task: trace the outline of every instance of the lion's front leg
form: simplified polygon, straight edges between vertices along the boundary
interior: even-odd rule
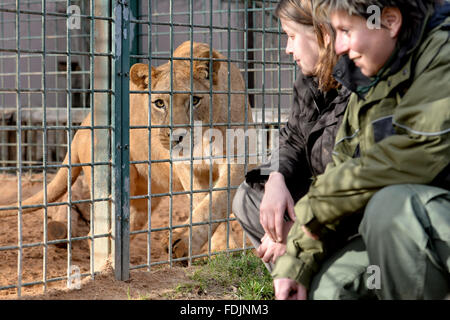
[[[189,218],[184,224],[194,224],[208,222],[226,218],[228,210],[230,211],[232,202],[235,192],[235,188],[241,183],[244,178],[244,165],[233,164],[229,166],[225,164],[219,166],[219,177],[213,187],[215,189],[219,189],[226,188],[227,190],[214,191],[208,193],[194,209],[192,215],[192,223]],[[202,248],[208,240],[210,234],[209,227],[213,235],[220,223],[209,223],[196,226],[192,226],[192,236],[191,245],[193,254],[199,254]],[[190,229],[184,229],[175,231],[172,238],[173,250],[173,256],[177,258],[189,255]],[[228,181],[228,168],[230,171],[230,178]],[[210,187],[205,185],[204,190]]]

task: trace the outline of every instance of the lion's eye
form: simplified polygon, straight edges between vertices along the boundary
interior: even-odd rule
[[[156,100],[153,102],[157,108],[161,108],[161,109],[165,107],[165,104],[163,100],[159,99],[157,100]]]
[[[193,105],[195,106],[199,104],[201,100],[201,97],[195,96],[193,96]]]

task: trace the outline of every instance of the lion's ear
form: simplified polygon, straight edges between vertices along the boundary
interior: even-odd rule
[[[147,89],[149,83],[148,64],[136,63],[131,67],[130,72],[130,78],[131,80],[138,88],[143,89]],[[152,78],[157,73],[155,68],[151,67]]]
[[[193,67],[194,77],[202,79],[208,79],[212,76],[213,84],[216,85],[218,81],[218,76],[219,70],[221,66],[221,62],[214,60],[220,58],[216,51],[213,49],[212,56],[213,61],[212,64],[212,70],[210,70],[210,60],[200,60],[202,61],[197,60],[193,62]],[[204,59],[210,59],[210,52],[208,48],[199,53],[196,57]]]

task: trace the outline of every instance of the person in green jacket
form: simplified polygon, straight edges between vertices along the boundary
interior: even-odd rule
[[[337,54],[348,56],[348,63],[336,71],[335,78],[353,91],[335,142],[332,161],[323,173],[314,180],[308,192],[295,206],[296,220],[288,235],[286,253],[277,259],[273,272],[276,299],[356,299],[367,298],[390,299],[442,299],[448,294],[450,286],[450,26],[450,3],[428,0],[318,0],[314,2],[317,16],[326,15],[330,20],[336,33],[335,49]],[[369,85],[362,85],[350,77],[347,71],[353,63],[372,81]]]

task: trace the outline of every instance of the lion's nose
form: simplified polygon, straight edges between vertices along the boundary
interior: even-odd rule
[[[172,146],[175,146],[181,143],[186,135],[186,134],[185,130],[184,132],[180,132],[174,133],[172,135],[172,140],[171,138],[172,144]]]

